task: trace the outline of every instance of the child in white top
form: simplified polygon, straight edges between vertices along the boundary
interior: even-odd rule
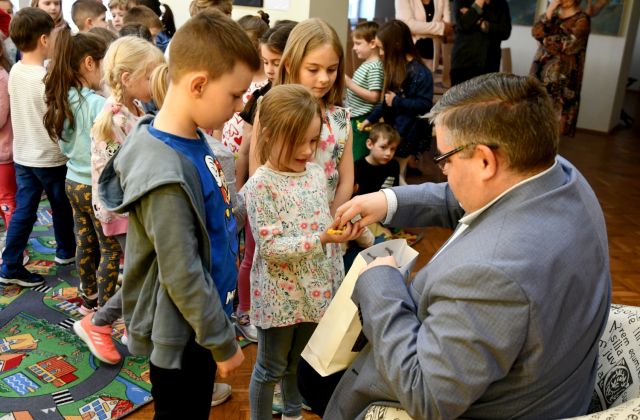
[[[318,102],[304,87],[297,85],[281,85],[273,88],[265,95],[260,107],[260,124],[257,128],[257,154],[262,165],[244,186],[250,225],[257,245],[251,277],[251,317],[258,330],[258,353],[250,385],[251,419],[272,419],[271,410],[274,386],[281,380],[284,406],[283,419],[299,418],[301,409],[301,398],[297,388],[296,374],[301,352],[329,304],[337,284],[344,276],[340,246],[336,243],[348,241],[360,235],[349,223],[336,233],[330,230],[339,228],[333,221],[329,211],[324,170],[316,164],[311,162],[319,142],[321,127],[321,115]]]
[[[23,253],[37,216],[37,210],[43,189],[49,198],[53,212],[53,224],[57,247],[55,261],[67,265],[75,260],[75,244],[72,211],[64,189],[67,170],[65,164],[67,160],[56,143],[52,141],[43,123],[43,118],[46,110],[43,79],[47,73],[44,64],[49,54],[54,21],[45,11],[35,8],[23,8],[15,15],[11,24],[11,37],[22,53],[22,59],[11,68],[8,85],[13,132],[13,156],[17,185],[16,205],[7,234],[6,247],[2,255],[3,261],[0,271],[0,283],[32,287],[43,284],[45,280],[40,274],[30,272],[23,267]]]

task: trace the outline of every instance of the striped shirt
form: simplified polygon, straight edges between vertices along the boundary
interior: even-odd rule
[[[382,91],[383,87],[384,77],[383,62],[378,59],[373,61],[362,63],[354,73],[352,79],[354,83],[370,91]],[[352,91],[347,88],[347,95],[348,103],[352,110],[352,118],[366,115],[372,111],[376,104],[368,102],[359,97]]]
[[[64,165],[67,160],[56,143],[51,140],[43,124],[43,118],[46,111],[44,96],[44,84],[43,79],[47,71],[43,66],[33,65],[26,65],[19,61],[11,68],[8,87],[10,99],[11,117],[14,137],[13,148],[13,156],[14,162],[24,166],[33,167],[52,167]]]

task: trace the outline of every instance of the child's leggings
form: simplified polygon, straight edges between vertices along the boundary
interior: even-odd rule
[[[0,212],[5,224],[5,229],[7,229],[12,215],[16,206],[16,200],[15,202],[17,188],[15,170],[13,162],[0,164]]]
[[[245,241],[244,256],[239,268],[238,277],[238,312],[245,313],[249,312],[251,300],[250,287],[250,274],[252,266],[255,247],[255,241],[252,235],[248,217],[244,228],[245,234]]]
[[[104,235],[100,222],[95,216],[92,206],[92,198],[91,185],[82,184],[67,179],[65,185],[66,193],[68,197],[73,211],[74,225],[74,230],[76,241],[76,266],[80,280],[80,288],[86,306],[96,306],[92,301],[97,293],[97,305],[102,307],[115,292],[119,271],[119,263],[122,251],[117,241],[114,237]]]

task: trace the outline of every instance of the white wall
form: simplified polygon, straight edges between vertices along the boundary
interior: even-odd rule
[[[640,1],[628,1],[623,20],[623,30],[621,36],[590,35],[587,50],[579,117],[576,125],[580,128],[603,132],[608,132],[617,125],[624,97],[626,81],[633,51],[633,46],[636,36],[640,11]],[[531,35],[531,27],[519,26],[513,26],[511,37],[501,45],[511,48],[513,68],[513,73],[521,75],[528,75],[537,46],[536,42]]]

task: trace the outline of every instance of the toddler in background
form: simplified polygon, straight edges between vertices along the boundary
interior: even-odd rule
[[[392,127],[385,123],[378,123],[373,126],[366,141],[366,146],[369,151],[369,154],[355,162],[355,182],[354,195],[361,195],[378,191],[384,188],[388,188],[399,185],[399,181],[400,169],[399,164],[394,158],[396,150],[401,141],[399,133]]]
[[[13,133],[13,157],[17,183],[16,206],[8,231],[0,275],[0,282],[7,284],[17,284],[23,287],[34,287],[44,283],[44,279],[40,274],[28,272],[23,265],[23,253],[37,217],[37,211],[43,189],[51,204],[56,247],[56,264],[68,264],[75,261],[75,245],[72,210],[65,194],[66,163],[67,159],[50,137],[42,121],[46,110],[43,79],[47,73],[44,64],[49,54],[54,22],[50,15],[38,8],[28,7],[17,12],[10,24],[10,35],[22,53],[22,59],[12,67],[9,77],[9,92]]]
[[[375,41],[375,37],[378,26],[377,22],[369,21],[358,24],[352,34],[353,44],[353,50],[359,59],[365,60],[355,71],[352,79],[345,74],[345,81],[347,89],[347,101],[352,113],[350,121],[353,135],[353,156],[354,162],[368,154],[366,144],[367,136],[366,132],[360,131],[359,126],[373,109],[376,104],[380,102],[384,79],[384,69],[378,53],[378,48]]]
[[[119,271],[119,263],[123,252],[115,238],[104,234],[101,223],[96,216],[92,205],[91,148],[90,132],[96,118],[104,106],[105,98],[95,92],[101,87],[102,75],[101,63],[106,51],[106,45],[100,37],[90,33],[79,33],[72,36],[69,28],[64,28],[57,33],[55,45],[56,52],[45,77],[45,98],[48,108],[44,116],[44,124],[51,138],[55,140],[64,154],[68,157],[65,189],[73,210],[76,245],[76,266],[80,280],[80,291],[83,303],[79,311],[85,315],[105,304],[115,292]]]
[[[165,61],[162,52],[151,43],[143,39],[129,36],[118,39],[108,49],[104,59],[104,81],[111,93],[105,102],[100,113],[96,119],[91,132],[91,195],[94,214],[99,221],[104,235],[116,239],[124,252],[125,238],[128,224],[126,214],[120,214],[106,210],[98,196],[98,179],[108,161],[113,157],[144,112],[140,103],[152,101],[149,81],[151,72]],[[90,313],[74,324],[74,330],[97,358],[106,363],[115,364],[122,359],[111,338],[112,324],[122,316],[121,287],[109,300],[94,313]]]
[[[290,84],[273,87],[264,97],[259,108],[260,116],[256,131],[256,151],[261,165],[243,187],[251,229],[256,242],[256,250],[251,278],[251,318],[258,330],[258,351],[250,385],[251,418],[255,420],[272,419],[272,404],[275,384],[281,381],[283,401],[283,419],[299,419],[301,411],[301,397],[297,387],[297,369],[301,352],[327,307],[338,284],[344,276],[340,247],[338,243],[353,239],[360,234],[348,223],[339,234],[329,234],[330,229],[340,228],[332,220],[328,204],[326,177],[322,168],[311,161],[318,145],[322,123],[319,103],[304,86]]]

